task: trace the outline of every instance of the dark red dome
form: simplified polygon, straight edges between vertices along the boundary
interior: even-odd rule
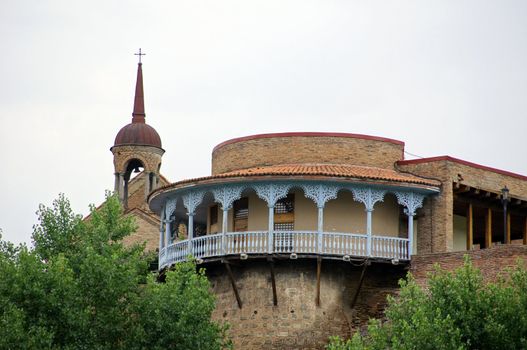
[[[118,133],[115,139],[114,146],[123,145],[145,145],[159,147],[157,148],[162,148],[161,140],[159,135],[154,128],[145,123],[130,123],[122,128]]]

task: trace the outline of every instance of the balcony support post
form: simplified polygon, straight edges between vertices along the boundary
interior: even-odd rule
[[[222,251],[225,256],[227,254],[226,241],[226,237],[228,221],[228,209],[223,208],[222,227]]]
[[[306,197],[314,201],[318,209],[317,241],[317,250],[318,254],[324,254],[323,239],[323,211],[325,204],[329,201],[337,198],[338,192],[341,188],[337,185],[331,184],[322,184],[304,184],[302,188]]]
[[[320,305],[320,290],[321,270],[321,264],[322,260],[320,256],[318,257],[317,258],[317,268],[316,275],[317,279],[316,290],[316,297],[315,302],[317,307],[321,306]]]
[[[168,247],[170,244],[171,226],[170,220],[165,220],[165,238],[164,247]]]
[[[368,208],[366,209],[367,219],[366,227],[367,239],[367,256],[371,256],[372,254],[372,214],[373,208]]]
[[[354,294],[353,295],[350,307],[352,309],[354,309],[361,289],[363,284],[364,278],[367,267],[372,263],[367,259],[363,261],[363,266],[361,274],[359,278],[358,284]]]
[[[239,309],[242,309],[242,303],[234,277],[229,263],[227,260],[223,260],[223,263],[226,269],[235,296]]]
[[[159,240],[159,252],[161,252],[161,251],[164,246],[164,230],[166,226],[165,227],[164,224],[166,225],[165,218],[165,208],[164,208],[161,213],[160,221]]]
[[[352,187],[351,189],[355,201],[361,202],[365,205],[366,217],[366,254],[368,257],[372,256],[372,214],[374,207],[377,202],[382,202],[386,193],[386,190],[379,190],[366,187]]]
[[[188,253],[189,255],[193,255],[193,244],[192,244],[194,229],[194,213],[188,213],[188,230],[187,234],[188,238]]]
[[[273,257],[268,257],[268,260],[270,268],[271,279],[273,296],[273,305],[276,306],[277,306],[277,298],[276,283],[274,266],[274,262],[272,258]]]
[[[163,243],[164,233],[163,228],[162,228],[159,233],[159,252],[161,252],[161,251],[164,247]],[[164,222],[162,221],[161,221],[162,223]]]
[[[414,229],[414,215],[408,215],[408,242],[409,246],[408,248],[409,252],[408,257],[410,258],[413,253],[413,249],[414,241],[413,243]]]
[[[191,190],[182,196],[183,203],[188,211],[188,229],[187,233],[188,239],[188,254],[193,255],[193,242],[192,242],[194,231],[194,216],[196,208],[200,205],[202,201],[205,194],[204,190]]]
[[[399,204],[405,206],[404,212],[408,217],[408,258],[410,259],[413,254],[413,244],[414,246],[413,237],[413,223],[414,217],[418,208],[422,207],[425,196],[423,194],[411,192],[404,192],[395,192],[397,199]]]
[[[226,238],[226,234],[228,230],[228,211],[232,208],[234,201],[235,201],[241,198],[241,194],[245,187],[242,185],[225,185],[218,188],[211,189],[213,194],[215,202],[220,203],[222,208],[223,213],[222,224],[222,251],[223,255],[227,255]]]
[[[285,183],[264,183],[254,185],[253,187],[259,197],[263,200],[267,202],[268,207],[269,211],[268,226],[269,231],[268,234],[268,254],[272,254],[274,250],[273,249],[274,241],[273,237],[274,225],[274,208],[276,203],[281,199],[286,197],[292,185]]]
[[[324,205],[321,206],[323,207],[318,206],[318,216],[317,237],[317,250],[318,254],[322,254],[323,252],[323,215]]]
[[[274,229],[274,206],[269,206],[268,209],[269,214],[267,215],[269,216],[268,223],[268,254],[272,254],[273,252],[273,247],[274,237],[273,233]]]

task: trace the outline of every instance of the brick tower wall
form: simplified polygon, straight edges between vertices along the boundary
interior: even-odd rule
[[[292,136],[280,136],[284,134],[276,135],[259,135],[225,142],[214,149],[212,156],[212,175],[240,169],[263,166],[286,164],[307,164],[311,163],[324,164],[342,164],[377,167],[393,169],[393,163],[403,159],[404,143],[397,141],[361,135],[347,136],[300,136],[303,134]]]

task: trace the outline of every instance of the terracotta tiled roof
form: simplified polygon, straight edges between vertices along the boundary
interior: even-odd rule
[[[440,182],[435,180],[420,177],[406,173],[399,172],[394,170],[380,168],[361,166],[334,164],[293,164],[289,165],[278,165],[243,169],[211,176],[184,180],[173,184],[174,185],[218,179],[240,177],[277,176],[314,176],[361,179],[389,181],[434,186],[440,186]]]

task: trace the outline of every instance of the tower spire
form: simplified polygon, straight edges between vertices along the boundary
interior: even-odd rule
[[[139,56],[139,60],[138,64],[136,85],[134,102],[132,123],[145,123],[145,114],[144,101],[143,84],[142,69],[141,56],[146,55],[141,52],[141,49],[139,49],[139,53],[134,54]]]

